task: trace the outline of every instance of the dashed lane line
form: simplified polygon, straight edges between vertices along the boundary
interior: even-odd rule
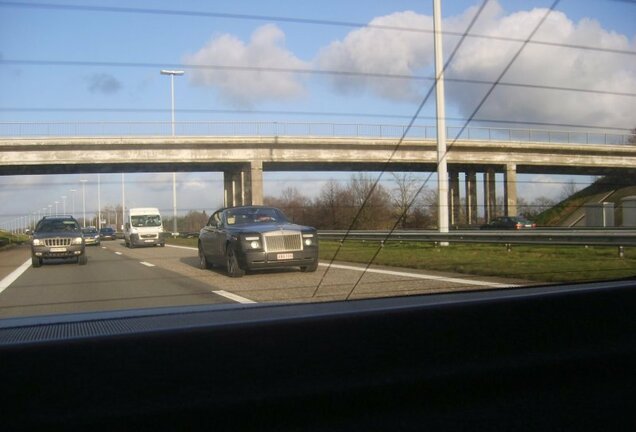
[[[0,281],[0,293],[4,291],[7,288],[20,276],[31,266],[31,258],[26,261],[19,267]]]
[[[211,292],[213,292],[213,293],[243,304],[253,304],[257,303],[257,302],[224,290],[216,290]]]

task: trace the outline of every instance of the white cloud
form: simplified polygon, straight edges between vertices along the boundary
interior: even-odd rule
[[[603,126],[632,127],[636,102],[633,97],[542,89],[529,89],[502,86],[495,89],[478,113],[477,117],[499,119]],[[523,51],[503,78],[504,82],[618,92],[636,93],[636,64],[631,56],[588,50],[530,44]],[[471,38],[466,40],[456,59],[451,65],[449,75],[455,78],[493,80],[499,76],[520,47],[520,43]],[[634,50],[626,36],[605,30],[595,20],[585,19],[575,23],[562,13],[556,11],[551,13],[535,36],[533,40],[554,42],[559,44],[595,46],[615,50]],[[502,13],[482,17],[486,35],[525,39],[545,13],[546,9],[536,9],[506,15]],[[471,114],[487,90],[488,86],[448,85],[448,97],[465,116]]]
[[[267,71],[267,68],[302,69],[308,66],[284,47],[285,35],[276,25],[270,24],[257,28],[253,33],[249,42],[245,43],[232,35],[226,34],[215,37],[197,52],[186,56],[184,62],[190,65],[223,65],[249,69],[250,70],[222,69],[195,69],[189,74],[192,84],[203,86],[211,86],[217,88],[221,98],[233,106],[248,107],[256,103],[271,100],[287,100],[299,98],[304,95],[305,91],[298,74]]]
[[[600,126],[633,127],[636,100],[632,97],[604,94],[500,86],[489,96],[476,117],[498,119]],[[504,82],[556,87],[564,87],[619,92],[636,93],[636,64],[632,56],[606,52],[531,44],[526,47],[503,78]],[[352,30],[343,40],[333,42],[319,53],[316,62],[321,68],[363,72],[398,74],[412,76],[426,69],[425,75],[432,76],[433,44],[431,34],[373,28]],[[520,46],[520,42],[500,41],[495,39],[467,38],[458,52],[447,73],[451,78],[493,81],[500,75]],[[604,29],[593,19],[583,19],[576,23],[560,12],[553,10],[533,39],[561,44],[595,46],[613,50],[635,50],[636,44],[627,37]],[[521,39],[527,38],[547,10],[537,9],[506,14],[497,1],[491,1],[479,18],[472,32],[491,36]],[[335,76],[331,81],[338,92],[367,91],[386,99],[397,101],[418,101],[431,83],[422,81],[343,76]],[[470,115],[486,93],[489,86],[448,82],[446,88],[448,101],[464,115]],[[371,24],[387,26],[432,29],[431,17],[410,12],[401,12],[374,19]],[[442,26],[445,32],[463,33],[478,8],[472,7],[459,16],[446,19]],[[445,56],[449,56],[458,40],[458,36],[446,36],[444,42]]]
[[[333,42],[319,53],[315,63],[322,69],[365,73],[413,76],[432,64],[433,39],[427,33],[389,30],[378,27],[383,26],[426,29],[432,29],[432,18],[409,11],[405,11],[373,19],[370,24],[377,27],[366,27],[352,31],[341,41]],[[386,99],[413,101],[418,99],[421,92],[413,80],[403,79],[391,79],[372,77],[361,77],[337,75],[331,78],[333,86],[340,92],[351,92],[366,89]]]

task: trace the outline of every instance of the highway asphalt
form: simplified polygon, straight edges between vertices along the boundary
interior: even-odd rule
[[[88,265],[80,266],[72,262],[59,260],[47,262],[40,268],[31,267],[28,246],[0,252],[0,318],[142,308],[231,303],[294,302],[326,301],[417,294],[476,289],[501,288],[523,284],[523,281],[453,275],[407,269],[374,267],[363,273],[364,266],[356,264],[322,262],[316,273],[303,273],[296,269],[272,270],[250,273],[241,278],[229,278],[223,269],[202,270],[198,268],[197,250],[193,248],[171,246],[128,249],[120,239],[88,247]]]

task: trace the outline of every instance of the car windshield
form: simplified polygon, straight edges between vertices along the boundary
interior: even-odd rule
[[[227,210],[225,214],[225,218],[228,225],[241,225],[252,224],[275,223],[286,223],[288,220],[281,211],[275,208],[263,208],[251,207],[253,208],[248,208],[233,210]]]
[[[162,225],[161,221],[161,217],[158,215],[137,215],[135,216],[131,216],[131,223],[133,227],[158,227]]]
[[[67,232],[79,232],[80,230],[79,225],[75,221],[71,220],[43,220],[40,224],[36,229],[35,233],[44,233]]]
[[[82,228],[82,233],[87,234],[93,234],[93,235],[98,233],[96,229],[94,228],[84,228],[83,230]]]
[[[636,269],[636,6],[634,1],[463,0],[459,1],[383,0],[311,1],[24,0],[0,2],[0,298],[0,318],[186,306],[334,302],[474,292],[635,278]],[[38,234],[77,232],[86,226],[85,236]]]

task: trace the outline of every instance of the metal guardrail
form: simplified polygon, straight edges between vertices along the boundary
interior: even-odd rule
[[[346,239],[372,241],[399,241],[469,243],[494,243],[508,245],[515,244],[562,245],[619,246],[619,247],[636,246],[636,230],[544,230],[538,229],[534,230],[506,231],[482,230],[451,231],[446,233],[430,230],[421,230],[413,231],[405,230],[395,231],[387,238],[389,231],[353,231],[348,233],[343,230],[321,230],[318,234],[320,239],[342,241],[346,234]]]
[[[407,130],[405,125],[383,124],[328,123],[300,122],[229,122],[220,121],[216,122],[174,122],[176,136],[311,136],[370,138],[401,138]],[[8,138],[105,137],[167,136],[172,136],[172,122],[0,122],[0,137]],[[516,142],[538,142],[568,144],[601,144],[624,145],[632,143],[636,140],[636,135],[588,131],[573,131],[483,127],[469,127],[465,128],[450,126],[446,130],[449,139]],[[413,125],[404,138],[409,139],[436,139],[436,126]]]

